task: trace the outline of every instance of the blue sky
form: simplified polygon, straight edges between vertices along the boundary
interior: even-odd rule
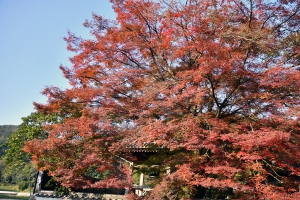
[[[115,18],[109,0],[0,0],[0,102],[0,125],[18,125],[22,122],[21,118],[27,116],[34,111],[32,102],[37,102],[42,103],[46,102],[46,98],[39,93],[46,87],[52,85],[64,88],[68,87],[68,82],[63,77],[58,65],[70,66],[68,58],[73,55],[66,50],[66,44],[62,37],[67,35],[68,30],[84,38],[90,37],[89,30],[83,27],[83,22],[87,19],[91,19],[92,12],[99,14],[107,18]]]

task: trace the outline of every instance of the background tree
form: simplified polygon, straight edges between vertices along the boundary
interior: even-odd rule
[[[216,0],[157,1],[145,0],[111,0],[118,19],[113,21],[94,14],[93,21],[83,24],[90,29],[95,39],[85,40],[70,33],[66,39],[69,50],[77,53],[71,60],[72,68],[60,67],[73,88],[64,90],[54,87],[47,87],[43,92],[48,98],[47,104],[34,104],[40,113],[55,113],[63,118],[62,123],[52,125],[47,139],[36,139],[26,143],[26,150],[32,154],[34,161],[39,169],[46,169],[67,187],[96,187],[121,186],[130,185],[129,177],[130,173],[126,165],[116,166],[118,155],[131,160],[135,158],[127,150],[133,145],[151,144],[151,148],[168,149],[165,157],[159,152],[160,160],[152,156],[149,160],[157,160],[162,169],[170,167],[172,171],[171,176],[162,176],[149,198],[163,199],[190,198],[196,195],[197,191],[202,191],[198,196],[214,198],[222,198],[232,196],[243,199],[260,198],[299,198],[300,157],[299,152],[299,63],[299,15],[300,5],[298,1],[290,0],[267,1],[253,0],[220,1]],[[96,178],[89,175],[97,173]]]
[[[5,147],[4,149],[3,145],[7,140],[10,135],[17,129],[17,126],[15,125],[0,125],[0,156],[2,157],[5,153]]]
[[[41,113],[35,112],[26,117],[22,118],[22,122],[16,129],[8,138],[4,145],[6,152],[3,158],[5,162],[4,181],[8,183],[18,185],[20,190],[24,190],[28,188],[32,188],[35,180],[35,176],[37,172],[32,163],[31,159],[31,155],[23,151],[25,141],[26,142],[35,139],[46,139],[48,136],[48,129],[43,129],[43,125],[56,123],[59,120],[55,114],[51,115],[42,115]]]
[[[6,166],[4,160],[3,161],[3,157],[5,154],[5,147],[3,146],[5,142],[6,142],[8,138],[17,128],[17,126],[15,125],[0,125],[0,159],[0,183],[4,183],[5,182],[5,178],[4,175]]]

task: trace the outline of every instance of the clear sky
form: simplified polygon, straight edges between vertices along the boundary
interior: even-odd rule
[[[60,64],[67,66],[71,66],[68,59],[72,54],[66,50],[66,44],[62,37],[67,35],[68,30],[84,38],[90,37],[88,29],[84,28],[82,24],[86,19],[90,20],[93,12],[111,19],[115,17],[109,0],[0,0],[0,125],[18,125],[22,122],[21,118],[27,116],[34,111],[32,102],[37,102],[42,103],[46,102],[46,98],[40,94],[45,87],[51,85],[63,88],[68,87],[68,83],[59,69]]]

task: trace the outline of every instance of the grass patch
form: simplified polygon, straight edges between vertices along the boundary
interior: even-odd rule
[[[18,192],[19,190],[17,185],[0,185],[0,191],[13,191]]]
[[[20,196],[8,195],[0,194],[0,199],[18,199],[23,200],[27,200],[30,198],[27,196],[28,197],[24,196]]]
[[[20,192],[31,192],[32,189],[30,188],[28,188],[24,190],[23,191],[19,190],[18,185],[0,185],[0,191],[5,191]]]

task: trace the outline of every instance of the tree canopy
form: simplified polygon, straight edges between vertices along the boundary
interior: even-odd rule
[[[71,33],[65,39],[69,50],[77,54],[70,59],[72,66],[68,68],[64,66],[60,67],[64,75],[69,81],[71,88],[63,90],[57,87],[47,87],[42,93],[49,98],[46,104],[35,103],[36,110],[43,114],[54,113],[62,120],[44,127],[50,132],[48,138],[34,139],[26,143],[25,149],[33,155],[33,160],[38,168],[46,170],[66,187],[130,187],[132,182],[131,171],[126,164],[117,165],[120,156],[126,159],[134,159],[134,154],[127,150],[133,145],[138,146],[151,143],[151,148],[167,150],[168,157],[159,152],[161,169],[171,167],[170,176],[162,176],[148,198],[192,198],[200,187],[208,190],[212,188],[219,191],[224,191],[230,188],[235,198],[249,199],[254,198],[300,198],[299,190],[300,178],[300,132],[299,128],[300,52],[300,1],[290,0],[265,1],[261,0],[159,0],[111,0],[117,18],[114,21],[93,13],[93,20],[84,23],[94,37],[90,39],[81,38]]]
[[[55,117],[55,114],[49,115],[44,115],[35,111],[28,116],[22,118],[22,123],[14,128],[17,129],[10,135],[4,145],[7,149],[4,156],[5,163],[7,164],[7,170],[21,170],[27,164],[31,161],[31,155],[23,151],[25,141],[26,142],[35,139],[46,139],[48,136],[48,132],[43,129],[43,125],[52,124],[57,122],[57,117]]]

